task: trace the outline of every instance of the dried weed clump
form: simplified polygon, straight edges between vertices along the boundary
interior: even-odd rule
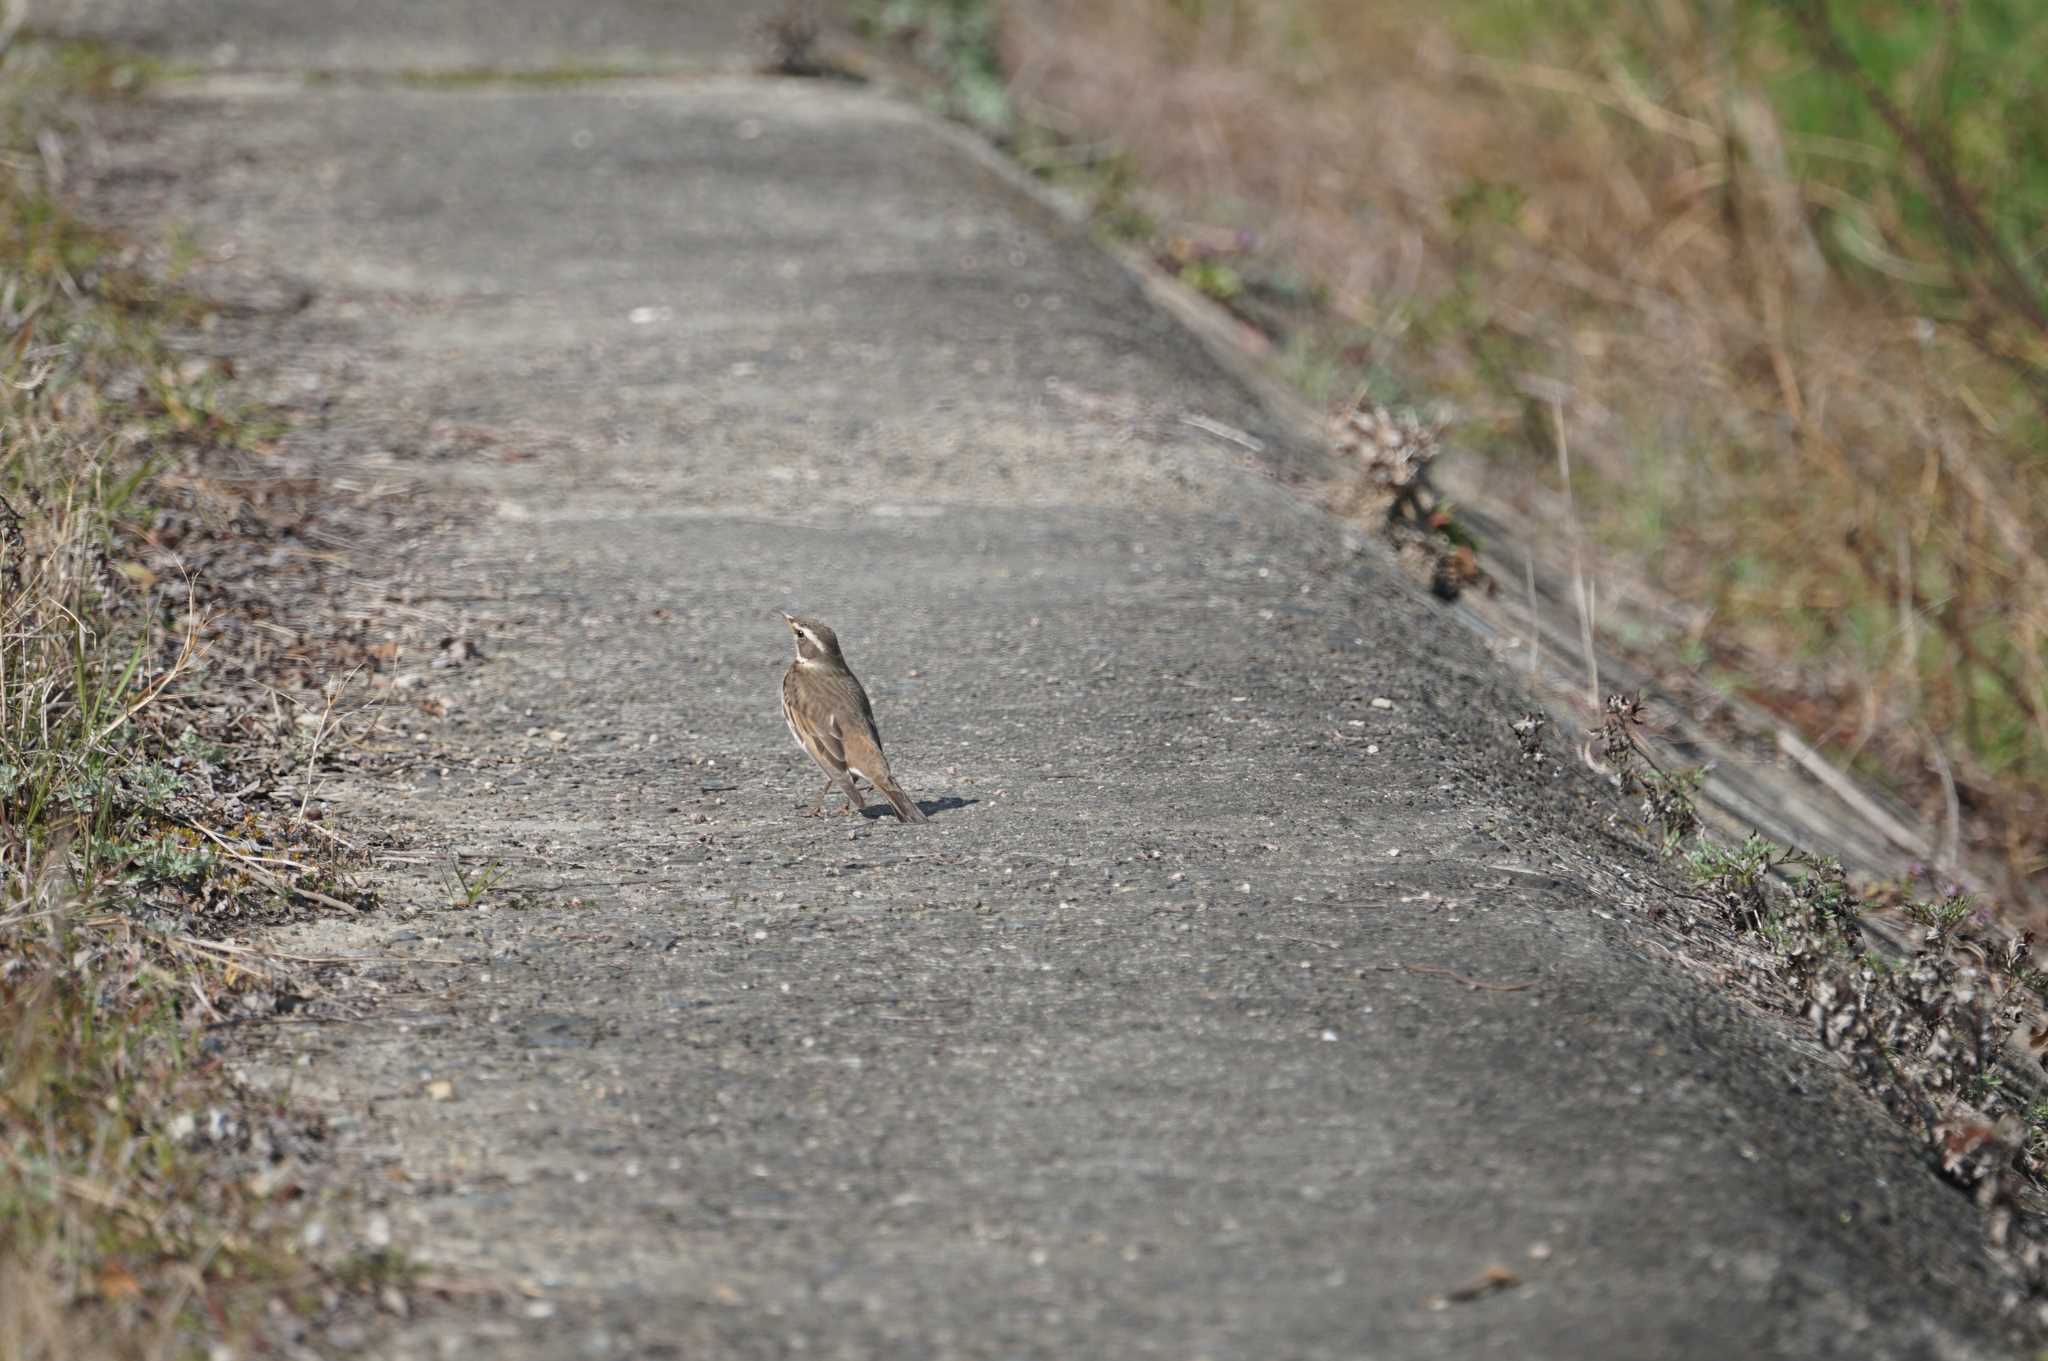
[[[1213,5],[1007,0],[997,38],[1025,157],[1095,190],[1102,219],[1254,326],[1305,390],[1334,404],[1450,399],[1462,411],[1460,442],[1485,465],[1463,479],[1541,519],[1558,515],[1553,403],[1570,425],[1578,507],[1610,566],[1690,606],[1682,636],[1634,640],[1633,650],[1701,671],[1918,803],[1931,824],[1955,810],[1969,847],[2007,867],[2002,898],[2048,911],[2048,539],[2048,291],[2039,265],[2048,200],[2048,111],[2039,98],[2040,30],[2019,0],[1928,6],[1753,0],[1718,7],[1590,1],[1542,7],[1478,0],[1425,8],[1382,0],[1245,0]]]
[[[1353,480],[1338,504],[1343,513],[1378,520],[1398,553],[1417,563],[1440,599],[1454,599],[1469,586],[1492,583],[1479,566],[1476,542],[1458,526],[1448,502],[1429,475],[1441,450],[1449,419],[1442,413],[1426,418],[1408,407],[1393,411],[1363,397],[1331,422],[1331,445]]]

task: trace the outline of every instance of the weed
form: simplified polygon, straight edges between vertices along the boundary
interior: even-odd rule
[[[1227,303],[1239,297],[1244,291],[1244,281],[1237,271],[1228,264],[1213,260],[1192,260],[1183,266],[1179,275],[1181,282],[1215,300]]]
[[[1338,507],[1348,514],[1376,513],[1397,550],[1413,550],[1427,568],[1433,591],[1449,600],[1470,585],[1489,583],[1478,564],[1476,540],[1456,522],[1451,507],[1429,477],[1450,419],[1443,413],[1426,419],[1410,408],[1390,410],[1363,396],[1331,425],[1332,450],[1354,479],[1350,494]]]
[[[497,861],[473,870],[466,870],[458,859],[451,858],[447,882],[450,906],[458,911],[477,908],[492,890],[500,884],[508,872],[507,868]]]
[[[342,1259],[332,1270],[337,1283],[348,1289],[366,1294],[379,1292],[388,1287],[410,1287],[424,1271],[420,1264],[398,1249],[390,1248],[365,1248],[352,1253]]]
[[[787,0],[782,8],[759,23],[759,30],[771,53],[765,69],[768,73],[795,78],[846,78],[846,74],[822,55],[819,47],[825,32],[815,0]]]

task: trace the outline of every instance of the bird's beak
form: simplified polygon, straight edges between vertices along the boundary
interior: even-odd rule
[[[787,624],[793,627],[794,623],[794,617],[785,611],[776,610],[775,613]]]

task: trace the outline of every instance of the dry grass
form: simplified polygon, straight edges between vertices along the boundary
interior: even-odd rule
[[[317,1131],[230,1079],[213,1026],[226,1018],[266,1013],[291,997],[291,977],[259,947],[224,937],[225,921],[275,913],[279,899],[322,896],[300,879],[323,870],[274,854],[261,827],[224,818],[213,785],[237,760],[187,694],[206,625],[189,584],[143,564],[144,544],[165,475],[250,438],[255,426],[230,406],[205,365],[182,362],[156,337],[159,324],[191,320],[196,304],[137,275],[122,244],[79,223],[61,199],[72,96],[133,89],[144,72],[92,50],[14,42],[0,70],[0,579],[0,1358],[175,1357],[218,1343],[251,1348],[277,1321],[332,1297],[325,1277],[296,1254],[302,1153]]]
[[[1621,579],[1647,579],[1692,608],[1685,635],[1646,641],[1772,709],[1811,739],[1891,783],[1939,827],[1953,806],[1965,840],[2009,868],[2004,890],[2037,918],[2048,906],[2048,470],[2048,338],[2023,223],[2048,168],[2028,161],[2026,126],[2048,127],[2034,104],[1928,109],[1972,52],[1954,32],[1862,90],[1864,48],[1798,22],[1804,4],[1733,6],[1753,23],[1709,22],[1695,5],[1578,3],[1547,10],[1475,0],[1437,8],[1374,0],[1252,0],[1208,5],[1011,0],[999,36],[1028,155],[1034,127],[1057,132],[1056,161],[1087,150],[1112,224],[1146,235],[1163,260],[1261,326],[1303,384],[1320,397],[1453,398],[1488,484],[1542,516],[1556,509],[1555,398],[1570,429],[1580,511]],[[1909,136],[1886,126],[1887,99]]]

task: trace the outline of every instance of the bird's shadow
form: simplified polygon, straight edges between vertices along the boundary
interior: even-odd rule
[[[915,801],[918,808],[929,817],[965,808],[978,802],[974,799],[947,796],[939,799]],[[867,805],[862,811],[862,816],[871,819],[896,816],[893,809],[885,802]]]

